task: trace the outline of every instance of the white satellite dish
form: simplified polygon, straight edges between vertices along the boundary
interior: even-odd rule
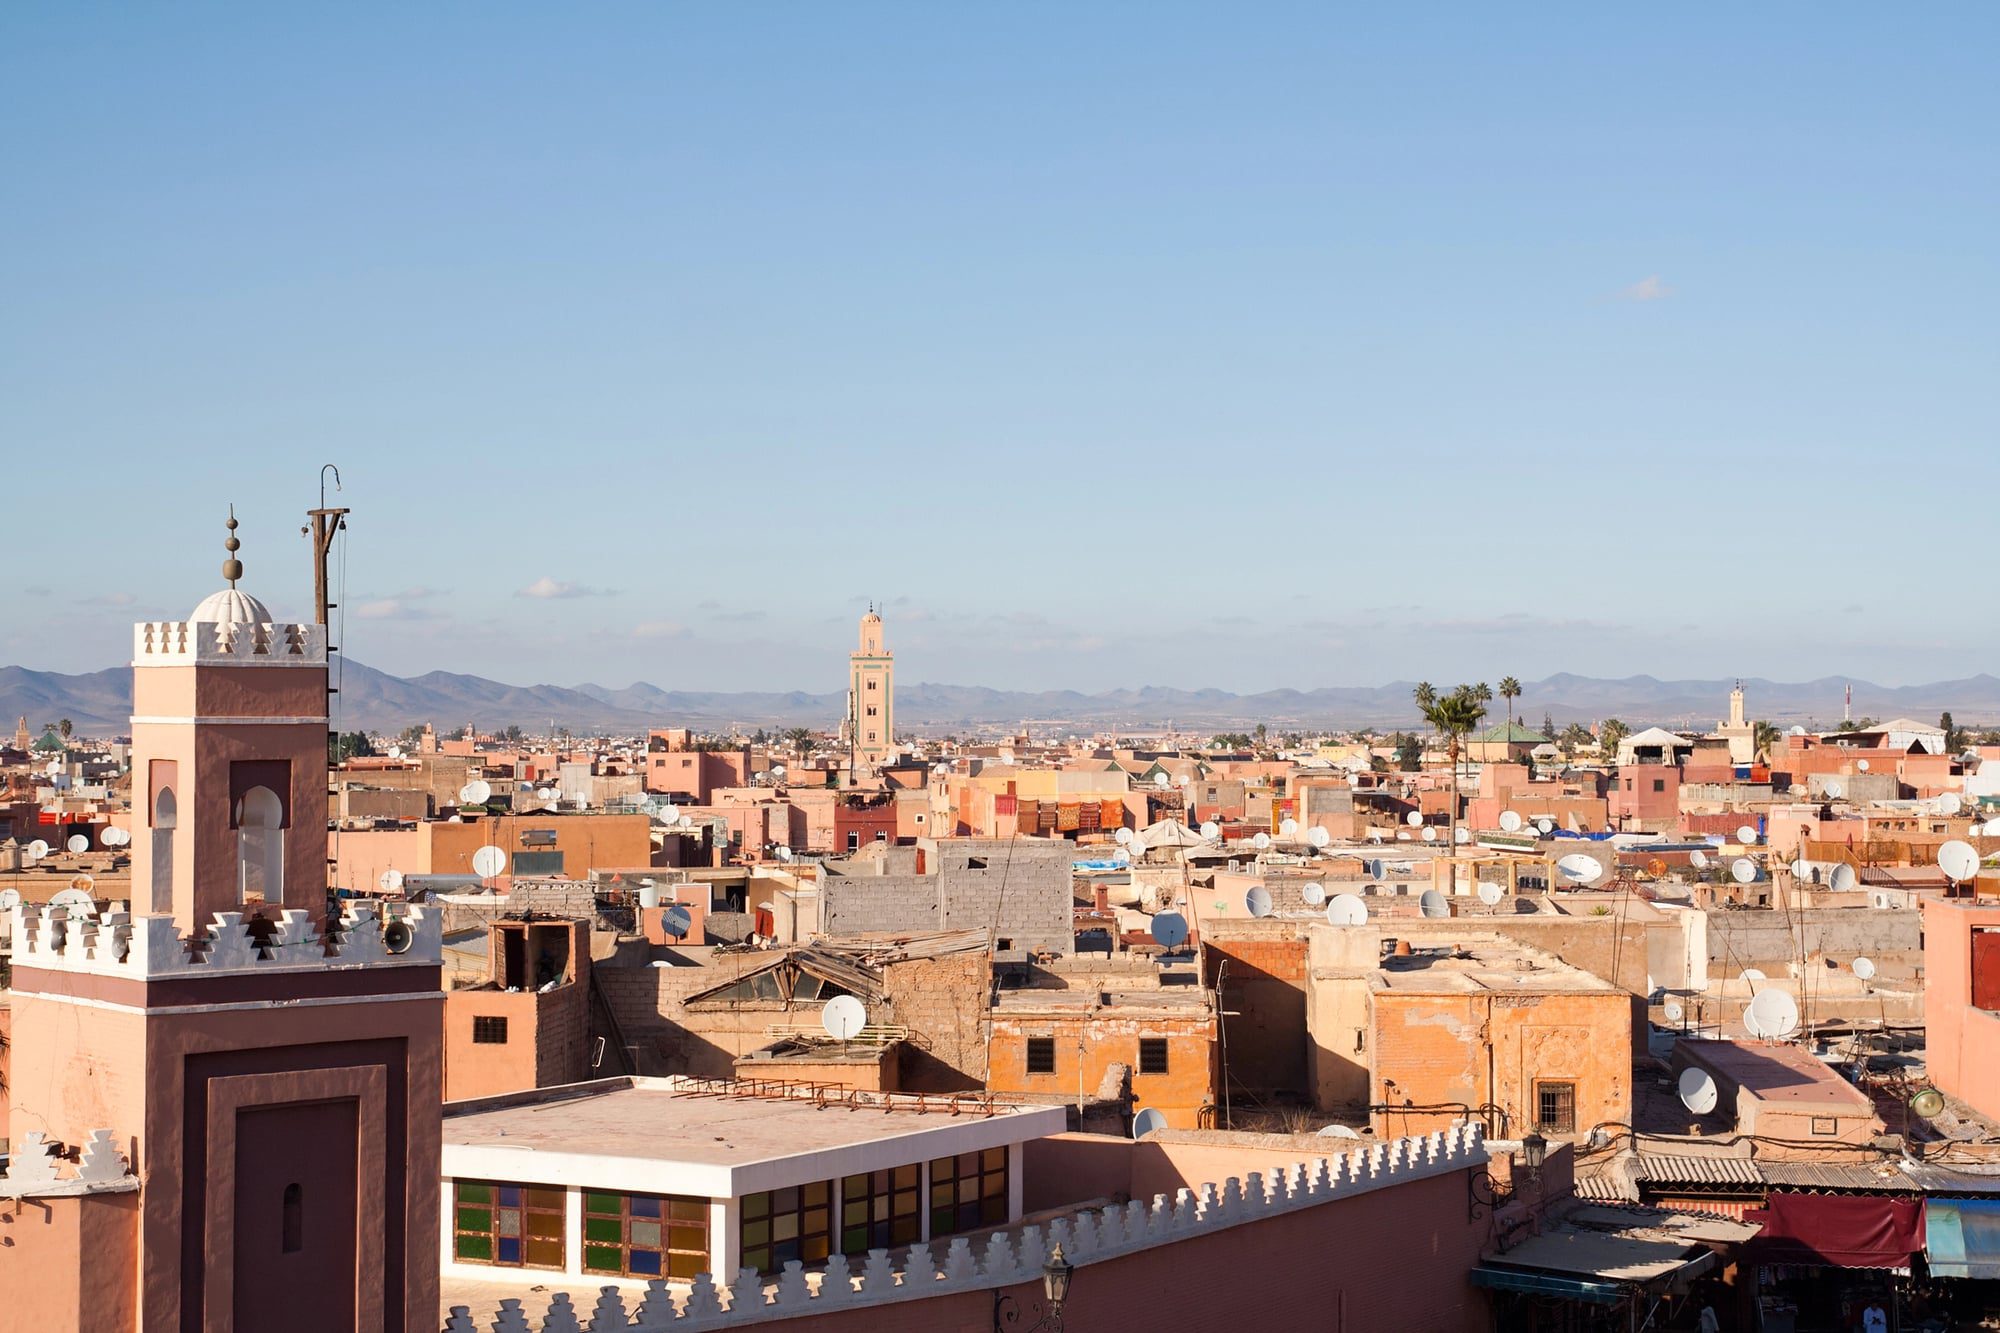
[[[1689,857],[1690,865],[1697,871],[1705,869],[1708,864],[1708,857],[1706,853],[1699,849],[1690,850]]]
[[[1523,818],[1517,811],[1507,810],[1501,813],[1499,817],[1499,827],[1506,832],[1511,833],[1519,831],[1523,824]]]
[[[1153,916],[1151,924],[1151,934],[1156,943],[1167,949],[1177,948],[1189,939],[1189,927],[1186,918],[1178,912],[1165,912]]]
[[[394,893],[402,889],[404,882],[404,877],[401,871],[391,868],[383,872],[378,880],[378,885],[384,892]]]
[[[1754,882],[1758,877],[1758,868],[1755,862],[1747,857],[1734,858],[1730,865],[1730,875],[1737,883],[1746,884]]]
[[[1689,1068],[1683,1071],[1678,1080],[1678,1090],[1680,1099],[1686,1108],[1697,1115],[1706,1114],[1715,1109],[1719,1101],[1719,1089],[1712,1076],[1703,1069]]]
[[[1758,994],[1746,1009],[1744,1015],[1745,1027],[1754,1035],[1771,1039],[1782,1039],[1797,1031],[1799,1016],[1797,1003],[1788,993],[1775,989],[1766,989]]]
[[[1484,880],[1477,885],[1477,896],[1482,903],[1490,907],[1499,903],[1505,895],[1505,891],[1499,884]]]
[[[489,879],[499,876],[505,870],[507,862],[506,854],[501,848],[489,844],[481,847],[474,852],[471,861],[473,871],[483,879]]]
[[[1547,817],[1540,817],[1535,822],[1535,826],[1539,833],[1547,835],[1554,831],[1554,821]]]
[[[851,995],[841,995],[828,1000],[822,1008],[821,1023],[827,1034],[837,1040],[849,1040],[859,1033],[867,1023],[867,1011],[862,1001]]]
[[[1133,840],[1133,831],[1127,827],[1119,827],[1114,834],[1114,841],[1121,846],[1128,846]]]
[[[1800,724],[1794,724],[1789,730],[1788,735],[1802,737],[1808,734],[1806,728]]]
[[[90,892],[82,888],[70,887],[60,890],[49,898],[48,905],[52,907],[60,907],[73,914],[77,912],[95,912],[95,902]]]
[[[1962,811],[1963,803],[1958,793],[1948,791],[1939,795],[1936,799],[1937,812],[1942,816],[1950,817],[1958,815]]]
[[[1322,1137],[1348,1139],[1360,1139],[1359,1133],[1349,1126],[1337,1124],[1330,1124],[1317,1131],[1317,1136]]]
[[[1301,900],[1308,906],[1317,907],[1322,905],[1326,900],[1327,896],[1323,885],[1317,882],[1309,882],[1301,887]]]
[[[1866,772],[1870,770],[1870,762],[1866,759],[1859,759],[1856,764],[1857,771]]]
[[[1567,880],[1586,885],[1593,883],[1603,875],[1603,867],[1595,858],[1579,853],[1572,853],[1557,859],[1556,868]]]
[[[22,899],[18,889],[9,888],[0,891],[0,912],[7,912],[20,905]]]
[[[1428,918],[1441,918],[1450,916],[1450,904],[1443,894],[1435,889],[1427,889],[1419,897],[1419,908],[1422,915]]]
[[[90,845],[89,838],[81,834],[73,834],[65,842],[65,849],[72,854],[79,854],[87,851]]]
[[[1789,869],[1794,879],[1801,881],[1810,880],[1810,866],[1804,858],[1797,858],[1790,864]]]
[[[1328,900],[1325,915],[1330,924],[1338,926],[1349,926],[1366,925],[1368,917],[1366,903],[1361,897],[1347,893],[1339,893]]]
[[[1252,845],[1256,850],[1261,851],[1268,849],[1273,842],[1267,833],[1259,832],[1251,840]]]
[[[1161,788],[1167,787],[1171,784],[1171,780],[1168,774],[1163,772],[1155,774],[1153,781],[1155,786]]]
[[[1409,826],[1414,827],[1421,826],[1424,821],[1424,816],[1418,811],[1413,810],[1407,813],[1405,821]]]
[[[1740,979],[1748,983],[1761,982],[1767,980],[1766,974],[1760,969],[1752,967],[1741,970]]]
[[[1220,838],[1222,830],[1220,824],[1212,820],[1203,822],[1199,831],[1202,838],[1208,841],[1214,841]]]
[[[1936,853],[1937,865],[1953,882],[1962,883],[1977,876],[1980,859],[1977,851],[1970,843],[1954,839],[1941,845]]]
[[[675,823],[681,815],[678,809],[673,803],[669,802],[662,805],[659,812],[659,817],[663,823]]]
[[[1425,826],[1421,831],[1422,840],[1427,843],[1435,843],[1438,839],[1438,829],[1434,826]]]
[[[1374,843],[1380,843],[1385,840],[1385,834],[1383,829],[1376,827],[1370,827],[1367,832],[1367,836],[1370,841]]]
[[[1114,850],[1111,857],[1113,864],[1119,866],[1127,866],[1131,865],[1132,855],[1129,848],[1121,846]]]
[[[115,826],[107,826],[98,834],[101,845],[108,847],[117,847],[125,845],[130,841],[129,833],[122,828]]]
[[[1138,1139],[1167,1128],[1167,1122],[1163,1113],[1156,1109],[1148,1108],[1138,1112],[1134,1117],[1132,1127],[1132,1138]]]
[[[1412,841],[1412,836],[1408,829],[1398,829],[1396,833],[1396,841]]]
[[[1663,1009],[1664,1016],[1670,1021],[1675,1022],[1681,1021],[1685,1013],[1683,1005],[1677,1000],[1670,999],[1664,1004]]]
[[[1735,833],[1738,842],[1745,845],[1754,845],[1758,839],[1757,830],[1748,824],[1739,826]]]
[[[1245,892],[1245,910],[1254,918],[1269,917],[1275,909],[1271,895],[1267,888],[1260,884],[1252,887]]]
[[[1278,831],[1279,836],[1289,840],[1297,836],[1299,829],[1298,823],[1295,819],[1287,818],[1281,821]]]
[[[690,830],[693,826],[693,820],[688,816],[682,815],[675,822],[675,827],[680,830]]]
[[[791,862],[794,858],[794,854],[792,849],[787,845],[779,845],[775,850],[775,854],[778,860],[782,862]]]
[[[786,768],[782,765],[775,765],[770,770],[770,776],[775,780],[782,780],[786,774]]]
[[[1845,794],[1845,787],[1838,779],[1827,779],[1823,784],[1823,793],[1827,799],[1841,799]]]
[[[1328,830],[1320,826],[1314,826],[1307,832],[1307,840],[1314,848],[1323,849],[1331,843],[1331,835]]]
[[[462,786],[459,794],[461,804],[474,805],[484,804],[492,796],[492,788],[484,779],[475,779]]]
[[[1829,877],[1829,888],[1835,892],[1848,892],[1854,889],[1857,877],[1855,869],[1850,865],[1843,863],[1835,866]]]
[[[45,766],[45,772],[49,775],[58,775],[62,770],[62,764],[60,760],[50,759]]]
[[[1463,825],[1458,825],[1454,832],[1454,841],[1458,844],[1462,845],[1470,843],[1472,837],[1471,830]]]
[[[1851,964],[1851,968],[1855,976],[1865,981],[1874,977],[1877,970],[1876,965],[1872,959],[1864,955],[1856,957]]]

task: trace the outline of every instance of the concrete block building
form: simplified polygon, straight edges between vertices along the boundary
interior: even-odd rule
[[[996,949],[1069,953],[1073,947],[1072,843],[1058,839],[966,839],[919,839],[913,847],[874,846],[853,857],[826,863],[821,892],[823,930],[829,935],[985,928],[993,933]]]

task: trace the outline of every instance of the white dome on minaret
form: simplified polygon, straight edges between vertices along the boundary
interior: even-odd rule
[[[241,546],[234,533],[239,523],[234,519],[232,506],[226,526],[230,533],[224,544],[229,555],[223,563],[221,571],[229,586],[210,595],[200,602],[188,618],[191,623],[214,623],[224,625],[273,623],[272,613],[260,600],[236,587],[236,583],[242,576],[243,566],[234,554]]]

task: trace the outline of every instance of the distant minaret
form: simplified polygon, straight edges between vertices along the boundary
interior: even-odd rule
[[[869,611],[860,619],[858,649],[850,655],[850,685],[848,701],[848,734],[851,771],[875,770],[893,754],[893,654],[883,647],[883,621],[870,602]]]
[[[1744,711],[1744,690],[1739,679],[1730,695],[1730,703],[1729,726],[1733,729],[1740,729],[1746,725]]]
[[[1851,706],[1852,700],[1852,686],[1849,682],[1845,688],[1845,697],[1843,713],[1843,724],[1851,724],[1852,720]]]
[[[26,716],[22,715],[19,719],[14,741],[14,748],[24,752],[30,751],[32,747],[32,737],[30,733]]]

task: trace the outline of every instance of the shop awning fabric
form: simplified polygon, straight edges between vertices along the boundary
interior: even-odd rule
[[[1925,1230],[1925,1248],[1931,1273],[1936,1276],[1961,1278],[2000,1279],[2000,1199],[1927,1199]]]
[[[1924,1243],[1925,1200],[1912,1198],[1771,1193],[1763,1210],[1746,1210],[1745,1220],[1762,1223],[1763,1229],[1748,1251],[1756,1263],[1858,1268],[1905,1268]]]

